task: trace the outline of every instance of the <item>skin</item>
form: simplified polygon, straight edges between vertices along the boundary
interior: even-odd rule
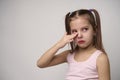
[[[71,28],[71,33],[73,34],[77,33],[78,34],[74,39],[75,43],[81,48],[79,49],[83,49],[90,46],[91,44],[92,46],[93,36],[95,33],[93,30],[91,25],[88,21],[88,20],[83,17],[80,17],[72,21],[71,22],[70,24]],[[79,40],[80,41],[83,40],[86,42],[83,44],[79,44]]]
[[[92,27],[86,18],[85,18],[81,16],[76,19],[72,20],[70,24],[71,28],[71,35],[67,35],[67,33],[65,33],[63,37],[52,47],[48,50],[38,59],[37,64],[38,67],[43,68],[47,67],[52,66],[66,62],[67,62],[66,58],[67,56],[70,52],[70,50],[68,50],[64,51],[59,54],[55,55],[59,49],[63,48],[65,45],[73,41],[79,46],[79,50],[76,53],[74,57],[75,60],[78,61],[78,62],[87,60],[92,54],[93,52],[97,50],[92,44],[93,42],[93,37],[95,34],[95,32],[94,32]],[[97,66],[96,64],[97,68],[99,77],[99,80],[110,80],[110,71],[109,60],[106,54],[104,54],[104,53],[100,55],[97,59]],[[80,44],[79,42],[80,40],[84,40],[85,42],[84,44]]]

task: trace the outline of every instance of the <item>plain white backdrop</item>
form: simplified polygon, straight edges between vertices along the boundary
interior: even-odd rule
[[[67,63],[56,66],[42,69],[37,67],[36,64],[37,59],[49,48],[53,45],[59,40],[60,40],[63,35],[65,31],[64,27],[64,20],[66,13],[76,10],[84,8],[90,9],[92,8],[96,9],[100,13],[102,29],[102,33],[104,46],[108,54],[110,60],[111,68],[111,80],[120,80],[120,75],[119,77],[120,72],[119,67],[120,69],[120,61],[119,63],[120,55],[120,35],[119,37],[120,31],[120,8],[119,10],[120,1],[118,0],[0,0],[0,80],[64,80],[65,74],[67,70]],[[59,52],[69,48],[68,47],[68,46],[67,45],[66,47],[57,52]]]

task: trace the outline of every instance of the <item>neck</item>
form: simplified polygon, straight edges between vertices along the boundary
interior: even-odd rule
[[[89,46],[84,48],[80,48],[79,47],[78,52],[81,53],[92,51],[96,50],[95,46],[91,45]]]

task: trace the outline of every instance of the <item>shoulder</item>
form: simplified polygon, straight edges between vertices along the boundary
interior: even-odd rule
[[[102,53],[98,56],[97,63],[97,67],[99,78],[101,80],[110,80],[110,67],[109,60],[107,54],[103,53]]]
[[[97,61],[98,63],[106,61],[109,61],[108,57],[106,53],[101,53],[98,57]]]
[[[106,53],[102,53],[98,56],[97,61],[97,66],[98,68],[105,67],[109,67],[109,59],[107,54]]]

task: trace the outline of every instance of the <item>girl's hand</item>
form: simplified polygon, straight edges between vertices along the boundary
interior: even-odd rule
[[[64,47],[65,45],[73,41],[74,39],[77,35],[77,33],[73,34],[67,35],[67,31],[62,38],[57,44],[60,48]]]

